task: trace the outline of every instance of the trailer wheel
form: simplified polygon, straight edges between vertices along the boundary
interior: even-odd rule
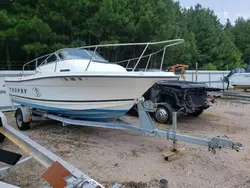
[[[166,105],[159,105],[156,110],[154,114],[155,118],[156,121],[163,124],[171,124],[172,122],[172,116],[173,108],[168,104],[164,104]]]
[[[23,117],[22,110],[19,108],[18,108],[15,115],[16,120],[16,124],[19,130],[27,130],[31,128],[30,123],[31,122],[25,122],[23,121]]]
[[[204,109],[203,108],[199,108],[201,109],[194,111],[196,112],[190,113],[186,113],[190,116],[192,116],[197,117],[201,115],[203,113]]]

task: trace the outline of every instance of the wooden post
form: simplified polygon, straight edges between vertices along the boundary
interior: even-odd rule
[[[198,63],[196,61],[196,79],[195,79],[197,83],[198,79]]]
[[[223,92],[225,88],[224,84],[224,81],[222,79],[223,88]],[[223,71],[223,77],[222,77],[224,80],[224,76],[225,76]]]
[[[209,85],[211,88],[211,72],[209,72]]]

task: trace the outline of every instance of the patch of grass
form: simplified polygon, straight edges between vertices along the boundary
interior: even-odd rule
[[[201,116],[211,117],[215,117],[216,115],[212,113],[205,112],[201,114],[203,115]]]
[[[135,157],[139,157],[139,155],[137,151],[136,150],[132,150],[132,155]]]
[[[250,184],[250,180],[248,180],[244,182],[247,184]]]
[[[162,129],[170,129],[172,125],[170,124],[157,124],[157,128]]]
[[[5,116],[10,116],[14,115],[15,112],[11,111],[9,112],[4,112]]]
[[[224,97],[224,95],[221,99],[221,101],[226,102],[230,101],[229,100],[229,98],[228,97]]]
[[[129,188],[138,188],[147,187],[147,183],[139,182],[134,182],[130,181],[132,182],[127,182],[123,184],[124,187]]]

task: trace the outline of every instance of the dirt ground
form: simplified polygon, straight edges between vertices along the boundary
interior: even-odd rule
[[[234,140],[242,143],[245,149],[240,152],[224,149],[218,150],[214,156],[206,147],[191,144],[179,142],[179,147],[184,147],[185,151],[179,160],[168,162],[164,160],[162,153],[168,151],[171,146],[171,142],[163,138],[143,136],[133,132],[126,131],[86,127],[77,127],[73,126],[63,127],[58,122],[34,123],[32,129],[24,132],[27,135],[48,149],[55,153],[99,182],[109,187],[112,183],[118,183],[123,184],[123,187],[159,187],[158,183],[161,178],[169,180],[169,188],[180,188],[184,187],[197,188],[245,188],[250,187],[250,151],[249,147],[250,141],[250,111],[249,104],[232,103],[227,101],[219,101],[197,118],[185,116],[178,117],[178,128],[181,133],[208,138],[220,135],[226,135]],[[44,182],[40,176],[45,170],[36,160],[32,159],[29,162],[22,164],[0,173],[0,180],[24,187],[40,187]],[[10,150],[23,152],[9,141],[5,140],[1,147]],[[7,114],[9,124],[16,128],[15,121],[12,113]],[[125,117],[136,122],[136,117]],[[169,128],[168,124],[160,126]]]

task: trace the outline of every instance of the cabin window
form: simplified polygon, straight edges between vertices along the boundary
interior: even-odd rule
[[[109,62],[106,60],[97,52],[89,50],[84,50],[91,56],[92,56],[95,61],[102,62]]]
[[[64,60],[69,59],[85,59],[90,60],[93,55],[93,61],[102,62],[108,62],[108,61],[104,59],[101,55],[96,52],[90,50],[80,49],[75,49],[71,48],[73,49],[65,49],[61,50],[58,54],[60,58],[60,59]]]
[[[84,51],[86,50],[78,49],[66,49],[61,51],[60,52],[60,58],[63,59],[90,59],[90,56]]]
[[[53,54],[46,60],[45,64],[48,63],[54,62],[58,59],[57,58],[55,54]]]
[[[58,55],[60,59],[64,59],[63,54],[62,56],[61,52],[59,52]]]

